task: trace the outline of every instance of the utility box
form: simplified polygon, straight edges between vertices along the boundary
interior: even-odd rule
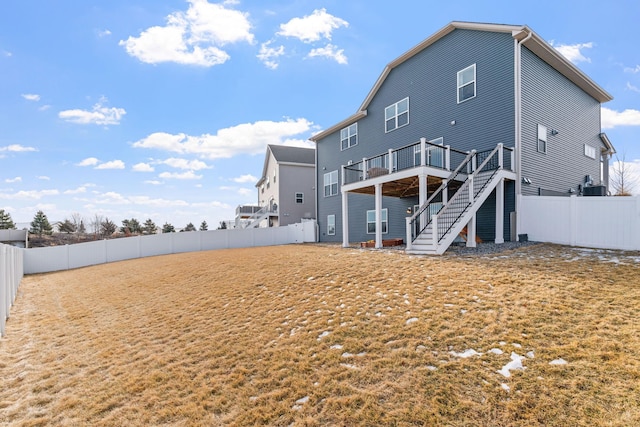
[[[583,192],[583,196],[606,196],[606,188],[607,187],[599,185],[601,186],[590,186],[584,187]]]

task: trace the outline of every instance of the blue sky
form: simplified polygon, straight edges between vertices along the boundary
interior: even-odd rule
[[[159,225],[169,222],[178,228],[207,221],[211,229],[234,216],[235,206],[257,202],[256,180],[260,177],[267,143],[312,146],[307,138],[353,114],[371,89],[385,65],[453,20],[527,25],[564,54],[615,98],[603,106],[603,128],[630,169],[640,177],[640,55],[636,33],[640,16],[638,0],[585,1],[422,1],[334,0],[213,1],[199,0],[97,0],[93,1],[3,0],[0,9],[0,208],[10,212],[15,223],[29,222],[40,209],[54,222],[78,213],[88,222],[98,214],[120,224],[124,218],[151,219]]]

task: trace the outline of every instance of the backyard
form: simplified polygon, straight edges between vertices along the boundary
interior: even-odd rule
[[[485,426],[640,426],[640,253],[593,250],[538,244],[491,254],[448,253],[441,257],[408,256],[397,250],[344,249],[333,245],[310,244],[188,253],[132,260],[62,272],[25,276],[7,324],[7,336],[0,340],[0,425],[32,426],[43,425],[299,426],[412,425]]]

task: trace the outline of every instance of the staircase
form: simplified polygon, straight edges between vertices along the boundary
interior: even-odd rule
[[[271,215],[275,212],[271,210],[269,206],[266,206],[251,215],[247,220],[246,225],[242,228],[258,228],[263,220],[267,219]]]
[[[500,181],[505,178],[506,174],[503,168],[503,148],[501,143],[495,149],[485,152],[472,151],[432,195],[407,222],[407,240],[411,242],[408,246],[406,252],[410,254],[443,254],[462,230],[473,217]],[[451,194],[450,187],[453,182],[462,183],[455,193]],[[449,195],[448,201],[443,205],[442,201]]]

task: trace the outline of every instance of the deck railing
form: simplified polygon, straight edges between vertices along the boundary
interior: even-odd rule
[[[370,158],[365,158],[357,162],[342,166],[342,181],[344,185],[396,172],[421,166],[427,166],[447,170],[463,161],[467,153],[459,150],[453,149],[448,146],[431,143],[422,138],[420,141]]]

